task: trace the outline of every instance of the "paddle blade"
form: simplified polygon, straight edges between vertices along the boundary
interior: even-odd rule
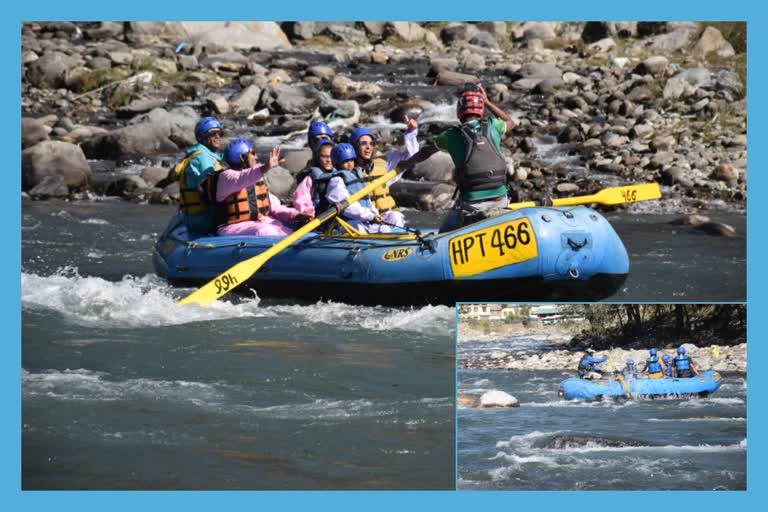
[[[568,206],[595,203],[606,205],[617,205],[657,199],[661,198],[661,191],[658,183],[647,183],[643,184],[606,188],[593,195],[554,199],[553,206]]]

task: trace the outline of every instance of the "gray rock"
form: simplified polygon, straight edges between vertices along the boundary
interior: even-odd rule
[[[333,67],[325,65],[315,65],[307,68],[306,73],[309,76],[313,76],[318,77],[326,81],[331,81],[336,74],[336,71]]]
[[[295,40],[304,40],[311,39],[315,34],[316,26],[315,22],[309,21],[299,21],[295,22],[285,22],[281,24],[281,27],[290,39]]]
[[[557,37],[557,34],[555,28],[557,24],[550,22],[526,22],[512,30],[512,35],[515,40],[529,42],[533,40],[539,40],[543,41],[553,39]]]
[[[69,189],[63,176],[59,175],[50,175],[44,177],[40,182],[29,191],[29,196],[36,199],[55,198],[65,198],[69,196]]]
[[[430,57],[430,64],[431,68],[430,71],[429,76],[435,76],[439,73],[445,71],[455,71],[458,66],[458,60],[453,57]]]
[[[496,21],[492,22],[480,22],[475,25],[479,30],[487,32],[492,34],[498,41],[502,41],[506,40],[508,35],[507,26],[505,22]]]
[[[27,67],[26,79],[33,85],[40,88],[59,88],[66,86],[65,75],[69,70],[84,64],[84,61],[78,56],[71,56],[61,52],[55,51],[45,53],[42,57],[30,63]]]
[[[148,113],[140,115],[133,119],[128,126],[103,134],[98,135],[81,143],[84,153],[90,158],[113,159],[128,157],[177,153],[179,149],[195,143],[194,134],[194,126],[200,116],[190,107],[178,107],[169,112],[162,109],[155,109]]]
[[[130,102],[127,106],[116,108],[116,114],[118,118],[131,118],[137,115],[147,113],[154,109],[163,107],[168,101],[164,98],[141,98]]]
[[[476,71],[483,71],[486,66],[486,62],[484,57],[479,54],[473,53],[464,58],[464,66],[467,70]]]
[[[652,56],[645,59],[638,67],[637,72],[640,74],[663,75],[669,67],[669,60],[664,56]]]
[[[112,61],[105,57],[95,57],[88,62],[89,68],[95,70],[108,70],[112,68]]]
[[[365,32],[354,28],[353,27],[340,24],[331,24],[320,33],[327,36],[335,41],[353,44],[364,44],[368,42]]]
[[[22,190],[29,190],[41,183],[48,176],[61,176],[70,190],[78,190],[87,186],[91,172],[82,149],[76,145],[61,141],[53,141],[49,140],[40,142],[22,151]]]
[[[131,65],[134,57],[133,54],[127,51],[112,51],[107,53],[107,57],[110,59],[113,64],[118,65]]]
[[[375,22],[367,21],[362,23],[363,27],[367,33],[376,36],[380,36],[384,33],[385,22]]]
[[[637,103],[642,103],[647,102],[653,99],[653,95],[650,90],[646,87],[641,85],[635,87],[627,94],[626,99]]]
[[[200,66],[196,56],[192,55],[180,55],[178,58],[178,64],[181,69],[185,71],[189,71],[198,70]]]
[[[680,27],[680,29],[668,33],[655,36],[644,42],[643,43],[647,51],[664,53],[673,51],[688,47],[690,44],[690,33],[698,29],[695,27]]]
[[[210,93],[206,98],[206,104],[209,110],[213,112],[217,115],[227,114],[230,110],[229,102],[227,100],[223,95],[216,93]]]
[[[730,186],[734,186],[738,182],[740,173],[739,173],[738,169],[729,163],[720,163],[717,167],[713,173],[712,176],[714,179],[725,182]]]
[[[443,43],[447,45],[457,42],[463,41],[468,42],[471,38],[478,30],[475,26],[467,23],[457,23],[450,23],[443,28],[440,35]]]
[[[148,186],[155,186],[159,182],[167,177],[169,173],[170,169],[163,167],[148,166],[143,169],[140,176]]]
[[[260,22],[182,22],[181,24],[187,35],[186,39],[196,48],[205,48],[211,52],[238,50],[249,50],[256,47],[263,52],[282,50],[293,48],[290,42],[277,23],[268,21]]]
[[[426,160],[415,165],[407,172],[406,176],[409,180],[445,183],[453,183],[453,171],[454,167],[452,159],[448,153],[440,151],[431,156]]]
[[[308,162],[312,157],[312,152],[308,147],[300,150],[286,152],[282,155],[285,161],[281,163],[281,167],[289,170],[294,175],[307,167]]]
[[[390,190],[398,205],[405,207],[411,207],[429,211],[442,210],[449,208],[452,203],[455,186],[451,184],[437,183],[428,182],[424,181],[418,182],[407,180],[400,180],[392,186]]]
[[[666,185],[672,185],[679,184],[684,187],[689,188],[693,186],[692,180],[687,176],[687,172],[683,169],[679,167],[671,167],[662,171],[662,183]]]
[[[608,37],[597,41],[588,45],[584,50],[589,54],[605,53],[616,46],[615,42],[612,37]]]
[[[406,42],[412,43],[424,40],[426,34],[426,30],[416,23],[404,21],[405,22],[389,22],[385,23],[383,33],[384,37],[394,36]]]
[[[513,396],[505,392],[497,390],[492,390],[484,393],[480,398],[479,406],[484,408],[499,407],[520,407],[519,401]]]
[[[289,170],[282,167],[276,167],[265,173],[265,180],[269,188],[270,192],[274,194],[284,202],[290,202],[290,194],[295,185],[293,176]]]
[[[562,194],[573,193],[580,191],[580,187],[573,183],[559,183],[556,187],[556,191]]]
[[[670,135],[660,136],[653,139],[650,144],[651,149],[658,152],[669,151],[677,145],[677,141],[674,136]]]
[[[705,57],[710,53],[714,52],[723,57],[730,57],[736,55],[732,46],[722,35],[719,30],[711,26],[707,26],[701,35],[693,50],[693,55],[699,58]]]
[[[562,79],[563,71],[554,64],[548,63],[526,63],[515,72],[509,73],[512,80],[531,78],[543,79],[550,78],[557,78]]]
[[[259,100],[262,91],[257,85],[250,85],[233,97],[229,103],[229,104],[234,114],[248,114],[254,112],[256,106]]]
[[[23,117],[21,125],[22,133],[22,149],[27,148],[47,139],[50,132],[51,128],[47,126],[38,120],[33,118]]]
[[[267,108],[271,113],[290,114],[306,114],[311,113],[318,104],[317,100],[309,96],[309,92],[305,86],[296,86],[279,83],[275,83],[267,86],[262,93],[259,103],[259,108]]]
[[[476,83],[478,80],[477,76],[473,75],[450,71],[440,71],[436,77],[435,83],[439,85],[445,85],[460,86],[467,82]]]
[[[494,35],[488,32],[479,30],[470,37],[468,42],[473,45],[479,46],[485,48],[498,48],[498,43]]]

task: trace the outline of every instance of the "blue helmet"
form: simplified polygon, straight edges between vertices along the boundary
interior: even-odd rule
[[[634,366],[635,364],[635,363],[632,359],[628,359],[626,362],[626,365],[629,366]]]
[[[312,138],[321,135],[326,135],[330,138],[334,137],[332,131],[330,128],[325,122],[321,121],[315,121],[310,124],[308,131],[308,142],[312,143]]]
[[[253,150],[253,145],[245,139],[241,138],[238,138],[231,141],[227,146],[224,152],[224,157],[227,163],[233,168],[238,169],[242,167],[242,161],[241,159],[242,155],[247,153]]]
[[[649,352],[651,356],[656,356],[657,354],[657,349],[655,348],[651,348]]]
[[[668,362],[670,360],[670,356],[668,354],[664,354],[662,357],[662,359],[664,362]]]
[[[205,117],[198,121],[195,127],[195,134],[196,140],[200,143],[205,143],[205,135],[210,131],[214,129],[222,130],[223,132],[223,127],[217,119],[213,117]]]
[[[679,354],[685,354],[686,351],[684,346],[682,345],[678,347],[677,352]]]
[[[312,146],[312,150],[313,154],[317,154],[321,147],[325,145],[335,146],[335,143],[330,139],[320,139]]]
[[[343,143],[335,146],[332,151],[331,156],[333,165],[336,166],[342,162],[352,159],[356,159],[356,153],[354,148],[351,144]]]
[[[359,139],[363,136],[370,136],[373,140],[375,138],[372,132],[366,128],[357,128],[351,133],[350,138],[350,144],[356,146]]]

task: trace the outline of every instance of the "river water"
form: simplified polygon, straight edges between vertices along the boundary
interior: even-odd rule
[[[166,207],[138,206],[121,202],[26,204],[22,211],[22,488],[27,489],[453,489],[455,485],[455,309],[433,305],[417,309],[365,308],[332,303],[300,304],[244,298],[219,302],[205,309],[174,304],[192,289],[172,289],[152,273],[151,246],[173,209]]]
[[[723,375],[722,387],[710,398],[605,401],[601,402],[565,401],[557,397],[557,386],[571,372],[543,371],[461,370],[458,375],[458,393],[480,394],[491,389],[504,391],[518,398],[522,406],[512,409],[477,409],[460,407],[458,411],[458,489],[576,490],[581,489],[626,490],[727,490],[746,489],[746,400],[747,386],[745,374]],[[506,344],[502,341],[491,342],[487,350],[528,351],[537,344],[552,345],[548,339],[519,337]],[[459,345],[459,358],[477,355],[486,343],[471,341]]]

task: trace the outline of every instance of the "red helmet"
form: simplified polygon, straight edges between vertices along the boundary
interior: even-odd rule
[[[471,91],[467,91],[462,93],[457,104],[457,115],[459,119],[463,121],[467,115],[476,115],[482,118],[484,111],[484,101],[482,96],[479,92]]]

